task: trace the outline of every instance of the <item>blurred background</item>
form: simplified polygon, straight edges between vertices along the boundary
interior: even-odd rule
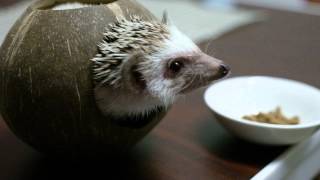
[[[161,16],[163,10],[167,10],[177,26],[190,37],[194,40],[198,42],[202,41],[209,37],[216,38],[238,27],[258,21],[260,21],[265,18],[263,13],[254,13],[253,10],[244,9],[244,7],[249,6],[264,8],[269,8],[296,12],[315,15],[320,15],[320,5],[320,0],[280,0],[282,1],[274,0],[138,0],[156,15]],[[18,17],[32,0],[0,0],[0,43],[2,42],[6,33]]]
[[[232,76],[255,75],[263,75],[283,77],[304,82],[320,88],[319,74],[320,64],[320,46],[320,0],[138,0],[152,12],[160,17],[163,10],[167,10],[175,25],[190,37],[207,53],[225,61],[232,67]],[[234,137],[219,124],[205,105],[203,101],[204,88],[192,93],[185,99],[179,100],[172,108],[166,117],[137,147],[131,161],[117,161],[117,166],[107,166],[113,171],[113,175],[127,179],[214,179],[248,179],[256,174],[265,166],[289,148],[287,147],[268,147],[244,142]],[[104,168],[77,167],[70,170],[69,164],[60,167],[63,163],[50,160],[37,159],[39,155],[12,135],[0,117],[0,180],[25,179],[26,174],[32,179],[61,179],[66,172],[73,179],[75,171],[79,177],[86,173],[89,177],[93,174],[103,175]],[[25,9],[30,4],[31,0],[0,0],[0,45],[10,28]]]

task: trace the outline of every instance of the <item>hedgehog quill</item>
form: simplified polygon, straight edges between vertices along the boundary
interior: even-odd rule
[[[104,34],[104,38],[98,46],[99,52],[92,60],[94,64],[93,70],[95,85],[95,95],[98,106],[103,113],[107,115],[111,114],[121,117],[143,117],[162,108],[166,108],[172,104],[176,98],[185,93],[208,84],[212,81],[226,76],[230,69],[221,61],[205,54],[185,35],[176,28],[170,21],[166,12],[163,16],[162,22],[153,21],[149,22],[144,21],[138,16],[133,15],[128,19],[118,19],[116,23],[110,24]]]

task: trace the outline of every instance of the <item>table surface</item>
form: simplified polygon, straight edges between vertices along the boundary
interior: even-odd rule
[[[94,179],[100,177],[115,179],[151,179],[155,180],[162,179],[199,179],[203,180],[210,179],[249,179],[288,147],[267,147],[244,142],[232,136],[222,128],[205,105],[202,96],[205,89],[200,89],[179,100],[159,125],[125,156],[113,160],[107,159],[96,161],[86,161],[68,162],[61,158],[51,158],[36,152],[16,138],[8,129],[0,116],[0,180],[32,180],[76,178],[87,178]],[[232,68],[232,76],[247,75],[267,75],[284,77],[305,82],[320,88],[320,35],[320,17],[279,11],[265,10],[268,17],[265,21],[244,27],[220,38],[200,43],[201,48],[210,54],[226,61]]]

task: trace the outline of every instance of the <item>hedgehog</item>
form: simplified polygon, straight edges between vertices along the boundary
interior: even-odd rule
[[[164,12],[162,21],[146,21],[136,15],[131,15],[129,19],[122,18],[118,18],[116,22],[108,25],[103,35],[103,39],[98,45],[98,52],[92,60],[93,77],[95,84],[94,92],[97,104],[102,113],[109,117],[111,114],[119,119],[132,119],[127,117],[132,117],[136,120],[155,113],[164,108],[168,108],[179,97],[197,88],[207,85],[213,81],[221,78],[227,75],[230,68],[221,61],[202,52],[198,46],[178,29],[170,20],[166,12]]]

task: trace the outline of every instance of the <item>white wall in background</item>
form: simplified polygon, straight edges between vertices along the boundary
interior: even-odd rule
[[[205,4],[209,5],[210,4],[214,6],[221,5],[225,5],[231,4],[235,2],[239,2],[244,4],[253,5],[261,7],[265,7],[274,9],[285,10],[296,12],[309,14],[316,15],[320,15],[320,3],[310,3],[306,0],[202,0]]]
[[[184,32],[195,41],[199,41],[203,39],[211,38],[215,38],[238,27],[246,24],[251,23],[257,20],[257,13],[253,12],[240,10],[235,10],[237,9],[227,11],[223,9],[212,10],[204,9],[198,4],[191,1],[179,0],[137,0],[146,6],[151,12],[160,17],[164,9],[168,11],[176,25]],[[7,9],[0,9],[0,45],[9,30],[16,20],[26,8],[30,2],[29,1],[25,2],[19,3]]]

